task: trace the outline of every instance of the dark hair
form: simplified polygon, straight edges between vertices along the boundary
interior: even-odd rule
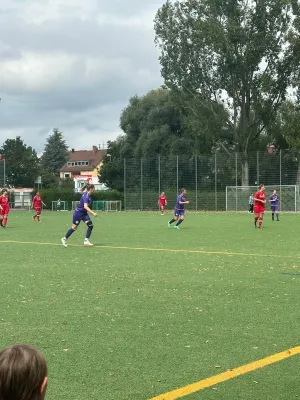
[[[183,191],[187,190],[185,188],[181,188],[179,192],[182,193],[183,193]]]
[[[264,185],[265,186],[264,184],[260,184],[259,188],[261,189]]]
[[[86,184],[81,188],[81,192],[83,192],[87,189],[88,192],[90,189],[94,189],[95,188],[94,184]]]
[[[2,195],[4,192],[8,192],[8,191],[5,187],[3,190],[2,188]]]
[[[47,363],[42,353],[37,349],[33,347],[21,344],[8,347],[0,351],[0,400],[38,400],[42,398],[41,393],[41,388],[47,374]]]

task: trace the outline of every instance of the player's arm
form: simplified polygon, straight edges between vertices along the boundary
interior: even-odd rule
[[[97,212],[96,214],[93,210],[92,211],[88,205],[88,203],[84,203],[84,209],[90,213],[94,216],[96,217],[97,216]]]
[[[179,201],[179,204],[189,204],[189,201]]]

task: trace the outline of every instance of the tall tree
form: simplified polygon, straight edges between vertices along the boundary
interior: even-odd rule
[[[300,59],[299,42],[299,25],[300,7],[297,0],[253,0],[188,0],[174,2],[168,1],[158,10],[155,20],[156,43],[161,50],[160,60],[162,67],[162,75],[167,87],[186,92],[195,99],[191,107],[195,115],[199,115],[197,108],[205,106],[212,115],[216,114],[213,106],[217,103],[224,103],[228,112],[227,116],[223,114],[227,127],[231,131],[235,146],[234,150],[242,153],[242,185],[248,185],[248,153],[272,120],[281,104],[285,99],[288,88],[298,84]],[[221,145],[226,148],[226,141]]]
[[[41,160],[41,165],[43,170],[51,173],[55,175],[59,175],[59,169],[65,164],[68,159],[68,147],[63,137],[63,133],[58,130],[60,129],[54,128],[52,134],[48,137]]]
[[[39,170],[38,159],[36,152],[29,146],[28,148],[27,146],[20,137],[16,137],[16,139],[7,139],[3,144],[0,153],[6,162],[6,182],[8,186],[15,187],[34,187],[34,182],[38,175]]]
[[[103,160],[103,165],[99,172],[99,181],[106,184],[109,188],[118,190],[123,192],[124,186],[124,157],[121,150],[124,144],[125,136],[120,136],[114,141],[109,141],[107,151],[105,156]]]

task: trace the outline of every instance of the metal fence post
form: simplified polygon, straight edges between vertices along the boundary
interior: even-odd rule
[[[179,162],[178,157],[177,155],[176,162],[177,177],[176,181],[177,179],[177,195],[179,192]]]
[[[4,181],[4,189],[6,186],[6,161],[4,157],[3,161],[4,161],[3,167]]]
[[[196,212],[198,209],[198,179],[197,162],[197,154],[195,157],[195,189],[196,193],[195,204]]]
[[[281,203],[281,194],[282,178],[282,155],[281,151],[282,151],[280,148],[279,153],[279,170],[280,168],[279,175],[279,200]]]
[[[237,169],[238,167],[238,153],[235,153],[235,178],[236,194],[236,212],[238,207],[237,208],[238,203],[237,198],[237,193],[238,177]]]
[[[124,211],[126,211],[127,202],[126,201],[126,158],[124,158],[124,184],[123,182],[124,186]]]
[[[261,184],[260,183],[259,172],[259,153],[257,150],[257,185]]]
[[[218,204],[217,199],[217,153],[215,150],[215,211],[217,211]]]
[[[141,211],[143,211],[143,158],[141,158],[141,204],[140,208],[141,206]]]
[[[161,165],[160,155],[158,155],[158,181],[159,179],[158,184],[158,190],[160,196],[161,190],[161,173],[160,169]]]

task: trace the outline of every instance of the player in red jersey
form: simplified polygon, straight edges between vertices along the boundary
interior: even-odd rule
[[[265,198],[265,185],[261,184],[259,189],[254,196],[254,223],[255,229],[257,226],[257,221],[259,221],[258,225],[258,229],[262,227],[263,217],[265,210],[266,199]]]
[[[8,191],[5,189],[2,190],[2,194],[0,197],[0,225],[4,228],[6,227],[8,218],[9,210],[9,204]]]
[[[46,204],[42,202],[39,191],[38,191],[34,197],[32,201],[32,207],[35,211],[36,212],[34,216],[32,217],[35,222],[36,217],[39,223],[40,221],[41,223],[40,217],[42,209],[42,205],[46,206],[44,205]]]
[[[161,213],[161,215],[164,215],[164,209],[167,204],[167,198],[164,192],[163,191],[159,197],[158,202],[158,203]]]

